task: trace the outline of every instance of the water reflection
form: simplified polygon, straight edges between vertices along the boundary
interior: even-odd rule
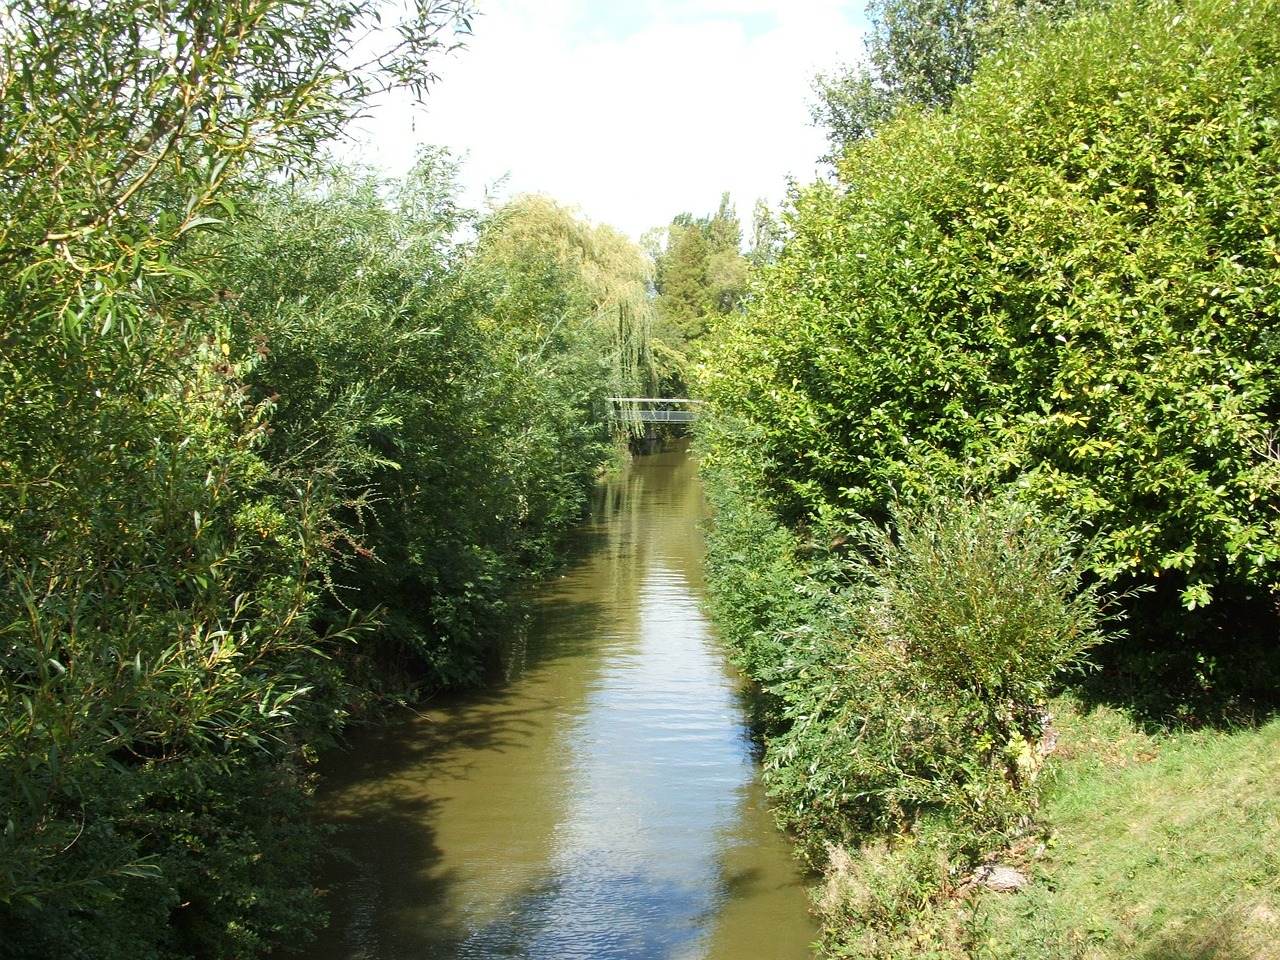
[[[328,771],[322,807],[339,822],[351,862],[334,884],[335,924],[314,957],[370,960],[509,957],[656,960],[803,958],[814,935],[800,878],[760,796],[734,678],[700,608],[702,498],[690,460],[678,453],[643,458],[623,477],[602,490],[594,520],[583,528],[571,568],[536,593],[531,630],[515,647],[502,689],[440,704],[357,739]]]

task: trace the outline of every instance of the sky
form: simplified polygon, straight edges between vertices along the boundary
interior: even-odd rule
[[[593,223],[611,225],[634,239],[685,211],[699,217],[714,213],[727,190],[746,229],[757,198],[776,206],[784,199],[789,176],[805,183],[818,177],[826,139],[808,118],[813,74],[861,56],[866,0],[845,3],[834,0],[476,0],[479,10],[465,48],[436,61],[440,82],[431,88],[426,105],[413,110],[405,101],[387,101],[354,128],[353,155],[395,177],[407,171],[419,144],[446,146],[463,161],[464,200],[475,205],[524,193],[541,193],[578,210]]]

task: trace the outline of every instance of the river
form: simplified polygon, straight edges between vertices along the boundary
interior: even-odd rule
[[[638,458],[626,473],[602,486],[591,520],[578,531],[566,572],[534,591],[530,626],[512,645],[504,682],[480,693],[434,701],[376,729],[358,733],[322,767],[321,815],[341,825],[335,845],[351,855],[329,889],[334,922],[307,956],[322,960],[487,960],[495,957],[582,960],[805,960],[816,937],[800,872],[767,809],[740,699],[740,684],[702,610],[702,493],[691,458],[679,450]]]

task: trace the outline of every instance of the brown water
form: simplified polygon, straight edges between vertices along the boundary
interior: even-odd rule
[[[440,702],[352,740],[350,750],[329,760],[321,801],[322,813],[343,825],[337,844],[351,852],[352,862],[332,886],[334,923],[310,957],[367,960],[530,958],[576,960],[804,960],[817,933],[808,913],[802,878],[764,803],[738,696],[739,685],[701,608],[703,498],[692,464],[682,451],[638,458],[631,470],[603,490],[593,520],[581,529],[570,568],[535,594],[531,629],[513,645],[505,684],[483,694]]]

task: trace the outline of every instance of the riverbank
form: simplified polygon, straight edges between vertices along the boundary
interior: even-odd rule
[[[891,881],[902,874],[886,854],[836,859],[823,896],[824,938],[829,957],[1017,958],[1021,960],[1132,960],[1274,959],[1280,956],[1280,795],[1280,720],[1252,729],[1151,733],[1134,724],[1124,713],[1107,707],[1086,708],[1067,696],[1053,702],[1055,749],[1042,772],[1043,799],[1034,832],[1005,860],[1026,882],[1017,892],[964,884],[943,899],[915,899]],[[858,921],[870,896],[898,915],[891,934],[871,943]]]
[[[1034,960],[1193,960],[1214,957],[1274,960],[1280,912],[1280,809],[1275,798],[1280,722],[1183,732],[1111,707],[1049,694],[1051,669],[1036,670],[1016,711],[1003,696],[985,696],[990,676],[1009,686],[1011,671],[994,667],[960,690],[968,668],[931,641],[935,635],[964,648],[972,666],[1005,650],[1026,673],[1032,642],[1050,636],[1021,612],[1047,609],[1045,565],[1023,562],[1061,555],[1030,550],[1048,527],[1023,523],[1013,506],[947,502],[946,509],[899,518],[897,541],[878,541],[885,562],[874,568],[794,535],[714,469],[708,483],[717,508],[708,567],[715,615],[738,660],[761,687],[756,725],[766,741],[766,774],[776,810],[804,853],[826,876],[819,898],[822,956],[882,960],[1030,958]],[[1013,622],[1024,628],[999,640],[988,627]],[[1056,602],[1076,602],[1064,583]]]
[[[1247,958],[1263,960],[1280,957],[1280,722],[1276,719],[1258,728],[1150,734],[1132,723],[1123,713],[1101,707],[1088,711],[1065,699],[1057,704],[1059,740],[1044,792],[1044,850],[1026,862],[1031,884],[1015,897],[986,894],[976,903],[986,936],[977,955],[1032,960],[1069,957],[1192,960],[1199,958]]]

